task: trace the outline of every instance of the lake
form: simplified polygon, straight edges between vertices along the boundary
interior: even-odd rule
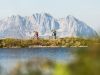
[[[68,63],[72,60],[73,60],[74,57],[71,51],[75,50],[75,48],[21,48],[17,49],[19,48],[15,49],[12,49],[8,48],[10,49],[3,48],[5,49],[0,49],[0,65],[3,67],[4,71],[9,72],[18,62],[22,62],[26,61],[30,59],[32,59],[36,57],[46,58],[59,62],[64,63],[64,62]]]

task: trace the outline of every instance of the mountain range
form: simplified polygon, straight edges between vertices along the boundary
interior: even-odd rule
[[[96,31],[92,28],[82,21],[79,20],[73,16],[70,15],[64,18],[58,18],[60,19],[55,18],[49,14],[47,13],[42,13],[44,14],[39,13],[35,13],[37,14],[34,14],[30,16],[23,16],[25,17],[18,15],[13,15],[0,20],[0,38],[13,38],[26,39],[33,38],[34,36],[34,31],[37,31],[38,32],[40,37],[42,38],[46,38],[52,36],[52,31],[55,30],[56,30],[57,34],[58,39],[59,38],[68,37],[77,37],[86,38],[97,37],[98,35]]]

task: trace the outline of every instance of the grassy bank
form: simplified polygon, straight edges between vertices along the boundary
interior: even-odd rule
[[[36,47],[86,47],[90,45],[91,44],[95,43],[99,43],[100,41],[99,39],[94,39],[96,40],[89,39],[75,38],[67,38],[53,39],[29,39],[27,40],[23,39],[25,40],[21,39],[14,39],[8,38],[6,39],[1,39],[0,42],[0,48],[22,48],[29,47],[27,48]]]

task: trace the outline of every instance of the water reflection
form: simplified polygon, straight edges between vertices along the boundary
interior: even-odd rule
[[[11,49],[7,49],[1,50],[0,57],[1,55],[0,62],[1,64],[0,69],[0,73],[3,72],[0,75],[100,75],[100,45],[92,45],[91,47],[85,48],[79,48],[74,49],[68,48],[46,48],[38,49],[40,48],[30,49],[15,49],[17,50]]]
[[[13,75],[12,70],[12,69],[15,70],[13,69],[14,67],[16,72],[17,70],[16,69],[16,65],[17,63],[17,67],[18,69],[18,65],[22,63],[23,64],[24,64],[31,61],[35,60],[39,62],[44,63],[43,59],[44,61],[45,59],[48,63],[48,61],[53,61],[53,63],[56,62],[63,62],[61,63],[67,62],[67,63],[71,61],[72,58],[73,60],[73,57],[71,53],[71,50],[73,49],[69,48],[33,48],[35,49],[31,48],[33,49],[29,48],[31,49],[23,48],[21,49],[0,49],[0,63],[6,72],[7,70],[8,74],[10,71]],[[39,60],[36,60],[37,59]],[[65,61],[66,60],[68,61]],[[25,68],[25,65],[24,66]]]

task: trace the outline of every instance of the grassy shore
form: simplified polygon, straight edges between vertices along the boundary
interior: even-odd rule
[[[1,39],[0,42],[0,48],[27,48],[42,47],[87,47],[94,43],[100,43],[100,40],[98,39],[89,39],[75,38],[67,38],[53,39],[26,39],[28,40],[22,39],[16,39],[8,38],[6,39]]]

